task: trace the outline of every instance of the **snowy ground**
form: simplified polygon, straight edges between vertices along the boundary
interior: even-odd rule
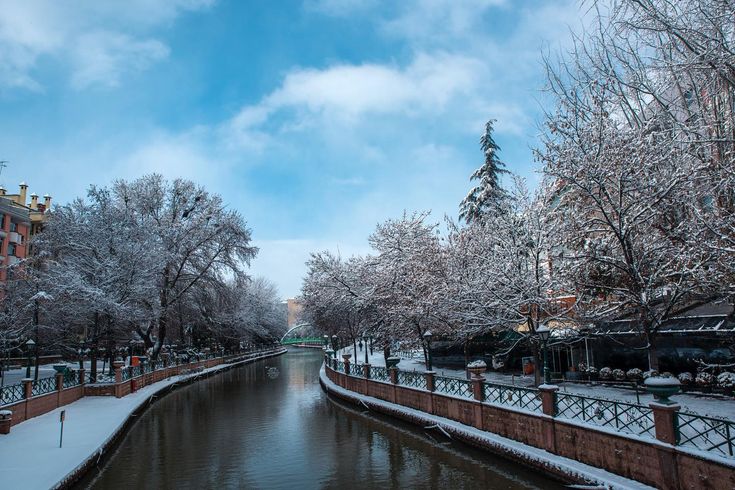
[[[106,397],[88,397],[12,427],[10,434],[0,436],[0,487],[4,490],[52,488],[90,457],[96,456],[103,445],[135,409],[164,388],[197,374],[177,376],[146,386],[138,391],[122,398]],[[59,419],[62,409],[66,412],[64,427],[63,447],[59,448],[60,423]],[[209,372],[225,369],[228,363],[203,370]]]
[[[735,400],[731,398],[689,394],[680,394],[671,398],[681,405],[683,410],[720,418],[735,419]],[[634,389],[628,389],[605,386],[592,386],[582,383],[564,382],[559,385],[561,391],[587,396],[632,403],[640,402],[645,405],[654,400],[652,396],[642,391],[636,396]],[[533,376],[514,375],[490,371],[484,374],[487,381],[491,382],[521,386],[533,386],[534,382]],[[423,372],[425,369],[423,357],[417,353],[413,358],[402,358],[398,366],[401,370]],[[465,374],[463,370],[434,367],[435,374],[443,376],[465,378]],[[371,365],[385,366],[383,352],[375,349],[372,355],[368,354],[368,359]],[[365,363],[365,352],[358,347],[357,356],[354,355],[352,346],[341,349],[340,354],[345,353],[353,354],[352,361],[356,359],[359,364]]]

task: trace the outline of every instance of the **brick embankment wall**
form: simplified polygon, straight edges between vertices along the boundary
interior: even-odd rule
[[[481,402],[477,400],[458,398],[435,392],[367,379],[361,376],[350,376],[326,367],[326,375],[335,384],[347,390],[451,420],[537,448],[658,488],[675,490],[692,489],[735,489],[735,461],[730,464],[695,454],[655,439],[645,439],[605,430],[541,414]],[[484,447],[494,452],[517,459],[517,455],[504,453],[501,447]],[[405,413],[394,411],[393,415],[405,418]],[[475,441],[465,441],[478,446],[488,445]],[[568,473],[564,478],[573,479]]]

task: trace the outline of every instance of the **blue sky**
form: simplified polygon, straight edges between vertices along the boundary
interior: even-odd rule
[[[112,1],[0,0],[0,160],[10,160],[0,179],[11,191],[24,179],[37,194],[50,193],[58,204],[83,194],[90,183],[105,184],[118,177],[131,178],[150,172],[192,179],[219,193],[248,220],[261,251],[251,271],[274,280],[285,297],[298,294],[309,251],[337,248],[344,255],[367,252],[366,238],[377,222],[409,210],[431,210],[437,222],[445,213],[456,217],[458,204],[469,188],[468,176],[483,160],[477,144],[486,119],[496,118],[501,157],[511,169],[534,181],[532,149],[537,143],[543,82],[542,49],[563,49],[581,14],[572,0],[312,0],[294,1],[224,0]]]

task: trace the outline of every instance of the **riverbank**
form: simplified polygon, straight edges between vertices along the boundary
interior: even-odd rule
[[[256,357],[204,369],[199,372],[175,376],[149,385],[122,398],[107,396],[85,398],[14,426],[10,434],[0,436],[0,488],[11,490],[28,489],[67,488],[98,463],[115,445],[143,411],[157,398],[181,386],[228,369],[267,358],[284,354],[288,349],[278,349],[273,352]],[[59,419],[61,411],[65,412],[63,447],[59,449],[60,424]]]
[[[652,488],[636,481],[619,476],[604,470],[581,463],[549,452],[448,419],[392,403],[345,389],[332,382],[327,376],[323,366],[320,372],[320,382],[324,390],[332,395],[361,407],[403,420],[421,427],[432,427],[447,434],[452,438],[518,462],[526,464],[538,471],[553,475],[568,482],[600,486],[613,489],[645,489]]]

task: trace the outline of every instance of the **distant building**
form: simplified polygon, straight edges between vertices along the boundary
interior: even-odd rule
[[[19,186],[19,194],[7,194],[5,188],[0,185],[0,282],[4,282],[7,278],[7,267],[15,264],[29,255],[29,240],[41,230],[51,204],[51,196],[45,195],[43,204],[38,202],[38,197],[35,193],[30,195],[31,201],[27,202],[28,185],[23,181]]]
[[[302,312],[303,308],[302,304],[299,299],[294,298],[290,298],[286,300],[287,306],[287,323],[288,327],[292,327],[300,320],[300,316]]]

